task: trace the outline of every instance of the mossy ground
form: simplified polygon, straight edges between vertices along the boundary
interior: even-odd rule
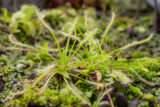
[[[65,66],[68,60],[62,61],[56,49],[58,48],[54,39],[52,39],[50,33],[40,24],[37,17],[30,12],[25,13],[31,18],[25,17],[21,19],[17,14],[12,15],[9,14],[10,20],[3,20],[6,24],[6,26],[1,25],[0,38],[0,89],[0,96],[1,106],[22,107],[36,107],[34,106],[43,107],[62,107],[69,106],[73,107],[90,106],[111,106],[109,98],[106,92],[110,89],[110,95],[115,106],[118,106],[117,101],[117,96],[121,93],[127,98],[126,102],[128,104],[138,97],[139,102],[138,106],[141,107],[151,106],[160,107],[160,70],[159,45],[158,39],[160,35],[155,35],[150,42],[141,45],[135,46],[131,48],[114,58],[114,55],[107,54],[115,49],[119,48],[137,39],[141,40],[145,39],[144,33],[148,35],[151,31],[148,30],[152,20],[150,16],[141,17],[139,21],[131,17],[120,16],[116,19],[114,24],[108,35],[104,40],[104,43],[102,47],[103,51],[102,55],[97,47],[90,44],[96,44],[98,40],[102,39],[103,32],[109,22],[110,17],[106,16],[101,18],[97,17],[95,9],[89,7],[87,17],[88,23],[86,27],[86,14],[85,9],[77,10],[67,7],[62,7],[52,10],[42,11],[43,17],[50,25],[53,28],[56,35],[63,50],[65,50],[67,41],[67,34],[76,35],[81,41],[74,42],[75,37],[71,37],[69,45],[69,50],[75,42],[75,48],[71,51],[75,51],[86,37],[86,32],[92,31],[95,27],[98,29],[94,36],[94,39],[84,44],[77,53],[71,62],[69,62],[69,66]],[[24,51],[23,46],[18,46],[10,41],[8,34],[9,34],[8,30],[13,33],[19,42],[38,48],[38,52],[28,49]],[[49,70],[53,71],[45,77],[40,79],[36,86],[33,85],[36,80],[42,75]],[[69,31],[73,26],[73,21],[78,14],[79,20],[74,29],[74,33]],[[12,21],[15,17],[19,17],[16,19],[16,26],[14,29],[10,26],[15,24]],[[47,85],[47,90],[43,87],[47,80],[50,80]],[[50,79],[49,79],[54,71],[54,70],[58,72]],[[22,14],[26,7],[24,7],[18,14]],[[62,67],[57,65],[56,61],[61,63]],[[36,9],[33,7],[27,7],[29,12],[30,9]],[[69,53],[63,51],[67,57]],[[9,29],[4,31],[4,27]],[[1,19],[8,16],[2,16]],[[53,48],[54,51],[49,51]],[[62,55],[66,60],[66,57]],[[150,56],[156,56],[153,58]],[[74,94],[78,93],[77,96]],[[88,105],[85,103],[89,102]]]

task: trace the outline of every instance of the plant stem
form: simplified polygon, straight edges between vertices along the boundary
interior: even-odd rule
[[[111,107],[115,107],[114,106],[110,93],[108,91],[108,95],[107,93],[111,106]],[[105,83],[104,86],[104,87],[107,92],[108,90],[108,89]]]

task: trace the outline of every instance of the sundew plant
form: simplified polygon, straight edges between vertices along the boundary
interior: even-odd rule
[[[55,48],[51,48],[46,44],[42,46],[31,46],[18,41],[13,33],[9,34],[9,40],[15,45],[14,49],[18,49],[33,52],[37,54],[42,54],[49,58],[52,61],[46,67],[40,68],[34,70],[40,75],[32,81],[27,81],[24,85],[23,90],[14,94],[14,96],[22,96],[31,91],[37,90],[33,92],[38,94],[37,95],[42,96],[46,93],[47,89],[54,83],[56,79],[61,81],[57,84],[61,84],[57,90],[65,90],[66,95],[67,99],[71,94],[77,98],[82,104],[86,104],[89,106],[98,107],[101,105],[110,103],[111,106],[114,107],[114,105],[110,93],[112,91],[114,83],[118,81],[123,84],[130,85],[133,80],[127,76],[127,74],[121,71],[117,71],[112,69],[111,65],[114,61],[116,57],[120,55],[121,52],[133,46],[139,45],[149,41],[153,36],[153,34],[143,40],[139,41],[135,41],[125,46],[107,53],[104,50],[104,44],[106,36],[108,36],[109,31],[113,24],[116,17],[116,13],[112,12],[112,16],[110,21],[104,31],[102,35],[99,35],[101,40],[97,39],[95,36],[99,34],[98,32],[99,30],[98,28],[90,29],[88,23],[88,15],[87,10],[84,17],[84,22],[83,26],[85,27],[83,34],[83,38],[80,37],[78,33],[77,26],[81,17],[77,16],[69,28],[69,32],[59,31],[53,29],[44,19],[42,12],[41,13],[37,8],[34,12],[39,22],[41,27],[40,28],[38,23],[38,30],[45,30],[49,31],[54,40],[53,42],[56,44]],[[67,37],[65,47],[62,47],[60,42],[57,36],[59,33]],[[98,92],[98,97],[92,101],[90,99],[91,96],[95,91]],[[102,101],[103,97],[108,95],[109,101]],[[71,106],[71,101],[67,100],[67,106]],[[135,72],[132,68],[128,68],[134,73]],[[32,23],[29,21],[25,22],[25,19],[23,23]],[[87,90],[92,89],[91,94]],[[57,56],[52,55],[53,52]],[[94,74],[96,78],[92,78]],[[136,73],[137,77],[139,75]],[[147,84],[146,80],[144,80]],[[34,34],[35,36],[35,31]],[[151,84],[153,83],[148,83]]]

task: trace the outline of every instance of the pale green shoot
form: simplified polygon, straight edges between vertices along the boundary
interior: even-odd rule
[[[104,33],[102,36],[103,37],[101,41],[100,46],[101,47],[106,35],[107,35],[115,19],[115,13],[113,11],[111,20]]]

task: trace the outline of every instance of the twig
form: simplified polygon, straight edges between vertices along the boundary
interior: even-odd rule
[[[110,93],[108,91],[108,95],[107,93],[111,106],[111,107],[115,107],[114,106]],[[108,89],[105,83],[104,86],[104,87],[107,92],[108,90]]]
[[[38,51],[31,49],[18,48],[12,47],[3,47],[4,50],[14,50],[23,51],[27,51],[28,53],[28,51],[32,52],[37,53]]]
[[[37,53],[39,52],[33,49],[27,49],[29,48],[26,49],[22,48],[10,47],[3,47],[4,50],[15,50],[19,51],[32,52]],[[50,55],[57,58],[59,57],[55,54],[51,53]]]

